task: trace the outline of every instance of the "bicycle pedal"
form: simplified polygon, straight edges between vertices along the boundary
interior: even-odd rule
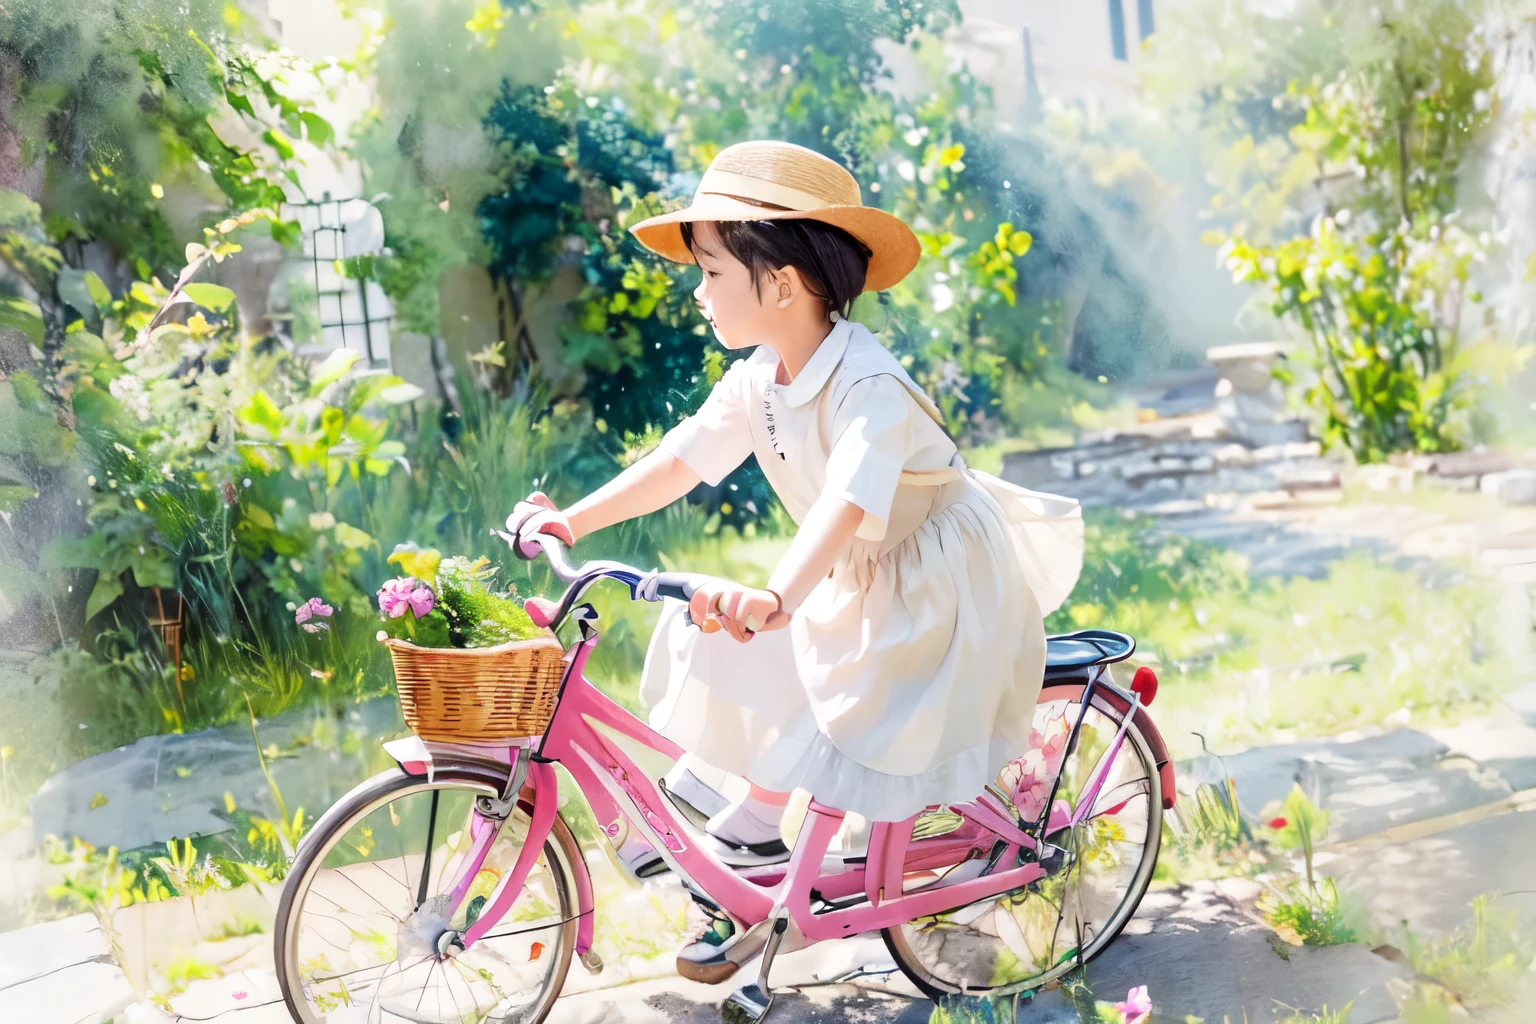
[[[765,992],[756,982],[733,991],[722,1007],[722,1018],[726,1024],[757,1024],[766,1017],[774,1001],[774,992]]]

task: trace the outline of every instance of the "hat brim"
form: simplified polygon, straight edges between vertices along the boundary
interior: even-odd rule
[[[807,211],[763,207],[722,195],[706,194],[699,197],[687,208],[649,218],[630,227],[630,231],[643,246],[665,258],[679,263],[694,264],[696,260],[684,242],[681,227],[682,223],[708,221],[746,221],[796,219],[817,220],[840,228],[862,242],[872,253],[866,273],[865,291],[880,291],[895,285],[915,267],[921,255],[921,247],[913,231],[900,219],[880,209],[865,206],[835,205]]]

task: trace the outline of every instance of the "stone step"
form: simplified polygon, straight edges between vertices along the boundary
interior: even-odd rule
[[[1322,740],[1257,748],[1219,759],[1235,782],[1242,811],[1256,820],[1298,784],[1315,804],[1331,814],[1326,843],[1348,842],[1392,828],[1504,800],[1536,766],[1536,750],[1527,758],[1519,755],[1521,743],[1530,741],[1526,734],[1508,739],[1509,758],[1480,764],[1445,740],[1475,750],[1488,739],[1485,734],[1470,726],[1465,732],[1446,730],[1446,738],[1407,728],[1352,741]],[[1193,783],[1219,780],[1220,768],[1210,760],[1198,759],[1185,764],[1181,773]]]
[[[35,1024],[103,1024],[112,1020],[137,998],[132,987],[116,961],[96,917],[88,913],[0,934],[0,1006],[5,1020]]]

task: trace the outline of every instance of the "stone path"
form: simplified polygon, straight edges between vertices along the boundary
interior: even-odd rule
[[[1536,775],[1536,729],[1519,722],[1490,719],[1432,733],[1401,729],[1362,739],[1306,742],[1259,748],[1221,759],[1236,784],[1241,806],[1255,820],[1268,803],[1281,800],[1297,784],[1314,803],[1331,811],[1329,842],[1346,842],[1465,809],[1499,803]],[[1485,751],[1480,762],[1471,751]]]
[[[161,845],[173,838],[217,834],[231,827],[221,816],[228,791],[239,806],[265,817],[275,817],[277,807],[261,769],[249,725],[234,725],[192,733],[146,736],[127,746],[81,760],[50,777],[32,800],[34,837],[40,845],[46,835],[77,836],[102,849],[115,845],[121,850]],[[401,730],[398,707],[393,697],[351,706],[336,717],[308,708],[257,723],[262,747],[276,752],[267,764],[291,811],[303,806],[313,818],[347,792],[357,781],[384,767],[376,738]],[[310,741],[316,731],[328,733],[332,741],[322,745]],[[342,743],[351,732],[359,742]]]
[[[80,1024],[99,1024],[110,1021],[138,998],[116,960],[94,914],[84,914],[0,935],[0,1017],[9,1022]]]
[[[1245,809],[1254,814],[1298,781],[1333,815],[1333,828],[1317,858],[1319,870],[1338,879],[1346,895],[1371,908],[1379,935],[1398,935],[1405,920],[1418,936],[1443,934],[1465,923],[1473,896],[1503,890],[1510,906],[1536,913],[1536,898],[1522,894],[1529,850],[1536,846],[1536,791],[1510,785],[1536,761],[1536,729],[1518,708],[1536,707],[1536,689],[1512,696],[1510,713],[1433,734],[1406,729],[1370,736],[1262,748],[1225,758]],[[1119,998],[1134,985],[1149,984],[1161,1018],[1271,1022],[1285,1019],[1295,1008],[1310,1012],[1352,1004],[1352,1024],[1392,1021],[1397,1011],[1390,991],[1407,977],[1406,968],[1359,945],[1322,949],[1284,946],[1254,909],[1259,883],[1231,879],[1152,889],[1122,937],[1087,970],[1087,980],[1100,998]],[[27,982],[32,975],[77,961],[75,949],[106,951],[93,916],[83,916],[0,937],[0,986],[24,980],[15,990],[33,999],[29,1021],[119,1020],[125,1024],[153,1024],[212,1019],[227,1024],[262,1024],[286,1020],[271,972],[268,935],[258,934],[195,947],[196,958],[225,965],[224,977],[193,982],[171,1001],[172,1014],[135,998],[129,977],[142,987],[150,973],[143,951],[131,952],[124,968],[96,962]],[[773,1019],[786,1022],[927,1022],[933,1007],[897,972],[878,937],[863,937],[785,955],[774,972],[781,994]],[[576,969],[552,1019],[555,1024],[712,1024],[735,981],[710,988],[671,976],[665,958],[631,969],[635,981],[607,988],[625,975],[588,976]],[[177,900],[118,914],[125,947],[152,947],[155,932],[196,933],[192,920],[173,922],[166,914],[190,914]],[[1039,1024],[1079,1020],[1067,994],[1057,989],[1021,1003],[1018,1020]],[[261,895],[246,887],[200,903],[204,917],[258,914]],[[643,916],[656,898],[683,898],[674,885],[660,880],[634,898],[625,930],[653,928]],[[1184,765],[1180,778],[1197,779],[1201,766]],[[604,901],[600,913],[620,913],[623,904]]]

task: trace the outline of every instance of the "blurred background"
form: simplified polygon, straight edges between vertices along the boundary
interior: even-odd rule
[[[1186,821],[1167,838],[1158,888],[1104,989],[1147,982],[1159,957],[1210,967],[1151,994],[1172,1020],[1446,1020],[1468,1014],[1518,1021],[1536,948],[1517,883],[1536,835],[1536,671],[1532,667],[1536,489],[1536,4],[1512,0],[594,0],[12,0],[0,6],[0,933],[0,997],[42,1021],[206,1019],[270,994],[270,909],[294,844],[331,801],[388,763],[377,742],[403,733],[373,597],[401,543],[490,558],[524,596],[551,586],[486,535],[534,487],[569,503],[641,455],[700,402],[734,357],[712,341],[689,296],[698,272],[645,253],[625,226],[686,201],[713,154],[741,139],[782,138],[833,156],[918,233],[924,257],[908,280],[854,308],[937,401],[971,465],[1085,502],[1089,551],[1079,587],[1048,627],[1127,630],[1164,681],[1157,718],[1179,762]],[[752,462],[681,505],[583,542],[576,553],[762,581],[794,529]],[[599,943],[613,967],[588,988],[664,976],[684,927],[676,886],[627,887],[615,874]],[[655,611],[607,593],[595,678],[631,708]],[[58,942],[102,951],[103,962],[25,960]],[[302,630],[294,611],[315,597],[335,608],[326,632]],[[1318,849],[1284,822],[1315,814]],[[888,1015],[950,1011],[897,1000]]]

